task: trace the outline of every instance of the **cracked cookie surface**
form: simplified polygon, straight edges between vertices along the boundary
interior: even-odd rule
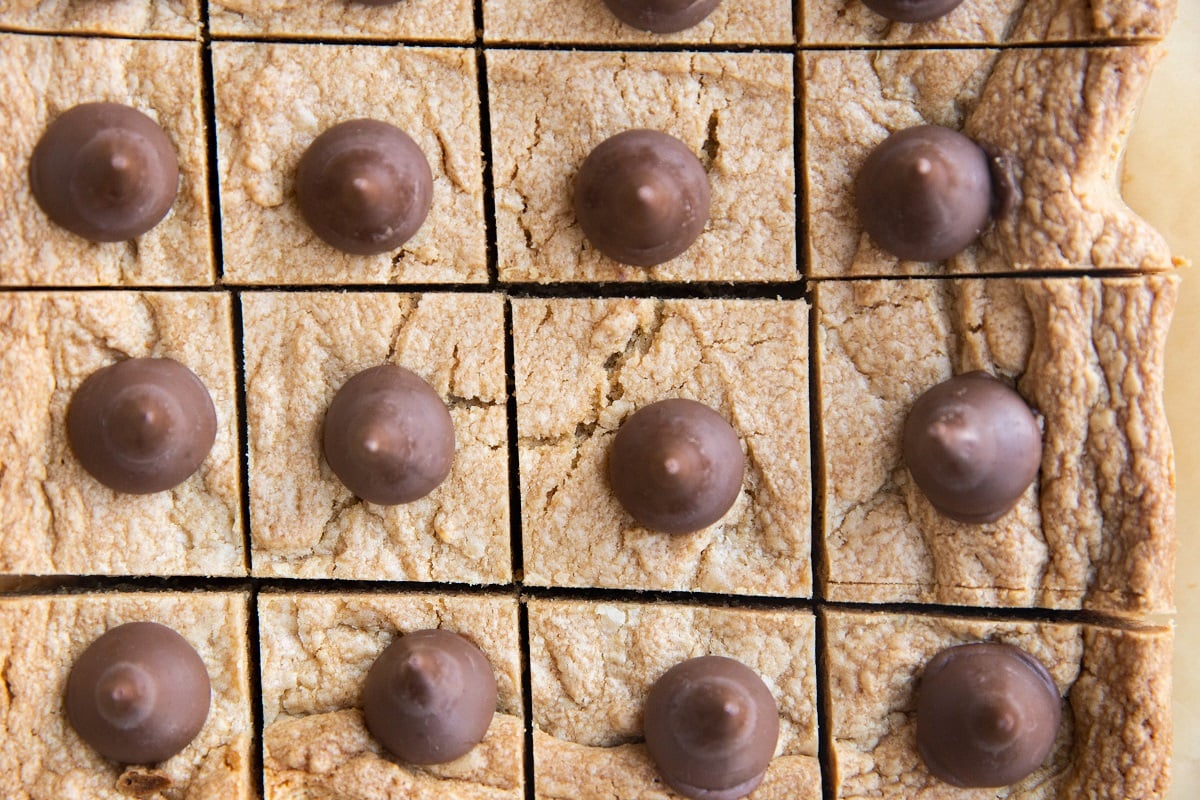
[[[36,32],[61,32],[199,39],[199,0],[112,0],[96,3],[67,0],[0,0],[0,25],[6,29]]]
[[[519,800],[524,797],[521,662],[516,599],[496,596],[329,594],[263,594],[259,600],[264,726],[264,776],[267,800],[334,798],[380,800],[401,797],[417,800]],[[440,627],[461,634],[481,649],[492,666],[498,689],[498,708],[484,740],[464,756],[449,763],[417,767],[404,764],[387,754],[366,730],[361,711],[361,688],[367,672],[380,653],[400,634]]]
[[[781,54],[602,53],[499,50],[486,53],[493,152],[498,269],[501,280],[524,282],[601,281],[784,281],[797,279],[792,102],[792,56]],[[688,250],[677,258],[650,268],[622,266],[588,245],[572,211],[572,184],[578,167],[596,145],[619,131],[644,127],[668,133],[685,143],[705,167],[713,191],[709,224]],[[788,110],[764,114],[764,109]]]
[[[512,301],[522,504],[525,582],[534,585],[659,589],[805,597],[811,594],[807,307],[802,301],[529,299]],[[747,460],[743,489],[723,519],[690,535],[665,534],[640,527],[611,494],[604,472],[607,449],[622,420],[639,407],[670,396],[698,400],[722,414],[740,437]]]
[[[312,2],[308,0],[209,0],[209,20],[214,34],[221,36],[285,36],[328,39],[370,38],[421,41],[429,40],[471,42],[475,33],[471,0],[412,0],[382,5],[351,2]]]
[[[482,283],[487,280],[478,89],[474,53],[466,49],[287,44],[249,44],[220,42],[213,45],[218,158],[220,181],[224,278],[231,283],[264,284]],[[414,139],[424,154],[433,174],[432,206],[422,227],[397,250],[372,256],[356,256],[336,250],[317,237],[302,219],[295,194],[295,168],[303,152],[317,135],[340,121],[369,117],[396,125]]]
[[[1163,348],[1177,292],[1176,276],[1110,279],[994,279],[822,283],[817,289],[825,509],[826,596],[833,600],[1093,609],[1122,615],[1171,611],[1174,556],[1174,467],[1162,398]],[[910,405],[924,390],[956,374],[982,369],[1014,386],[1035,412],[1044,431],[1040,476],[1011,510],[993,524],[961,524],[940,515],[915,485],[902,461],[901,432]]]
[[[184,594],[150,593],[0,598],[0,795],[17,800],[59,800],[64,797],[84,797],[99,800],[127,800],[128,796],[177,800],[248,800],[252,797],[251,746],[255,733],[252,723],[246,633],[248,623],[246,594],[213,592]],[[170,627],[187,639],[203,660],[212,685],[211,707],[199,735],[178,754],[154,766],[125,768],[97,755],[68,724],[62,700],[71,665],[89,644],[108,629],[133,621],[157,621]],[[131,787],[164,785],[168,787],[146,795],[129,794]]]
[[[503,347],[503,300],[493,294],[366,294],[248,292],[242,295],[247,395],[252,556],[255,575],[288,577],[502,583],[511,580],[506,404]],[[455,430],[456,449],[449,477],[428,495],[406,505],[384,506],[360,501],[339,481],[322,456],[321,429],[328,403],[345,381],[363,369],[388,362],[404,366],[427,380],[448,405]]]
[[[7,434],[0,443],[0,573],[35,575],[245,575],[230,300],[223,295],[202,293],[31,292],[0,295],[0,413],[7,422]],[[75,390],[93,371],[128,357],[170,357],[190,368],[206,386],[217,413],[217,433],[213,447],[197,471],[174,489],[147,495],[115,493],[86,473],[70,450],[65,431],[66,410]]]

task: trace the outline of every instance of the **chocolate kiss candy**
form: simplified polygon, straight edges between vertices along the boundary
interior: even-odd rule
[[[398,638],[381,654],[369,670],[364,687],[364,712],[367,728],[389,751],[403,761],[414,764],[440,764],[462,757],[484,738],[496,709],[497,689],[491,665],[479,649],[462,637],[450,631],[434,629],[414,632]]]
[[[314,232],[330,245],[348,253],[366,255],[388,252],[399,247],[416,233],[428,214],[432,199],[432,172],[420,148],[406,133],[385,122],[359,118],[338,124],[320,134],[303,154],[297,167],[296,192],[302,216]]]
[[[662,675],[651,689],[645,705],[644,722],[646,746],[662,778],[674,791],[699,800],[736,800],[751,792],[761,781],[776,748],[779,731],[778,708],[768,688],[754,671],[734,659],[717,656],[705,656],[681,662]]]
[[[590,243],[608,257],[625,264],[647,267],[665,262],[683,253],[701,233],[710,215],[710,190],[707,175],[698,159],[682,142],[667,134],[650,130],[630,130],[615,135],[598,145],[585,159],[576,177],[574,203],[577,220]]]
[[[65,705],[69,722],[82,739],[103,756],[121,763],[152,764],[167,760],[187,746],[203,728],[210,706],[210,681],[204,663],[191,645],[173,629],[154,622],[132,622],[113,628],[95,640],[76,660],[67,679]]]
[[[426,495],[439,485],[449,474],[455,449],[453,422],[442,399],[427,382],[407,369],[393,365],[383,365],[362,371],[346,382],[331,402],[325,419],[323,439],[325,459],[344,484],[359,497],[369,502],[390,505],[410,502]]]
[[[926,125],[903,130],[893,134],[870,153],[859,171],[855,185],[857,209],[864,228],[878,245],[899,258],[917,261],[941,261],[959,253],[976,239],[989,220],[993,201],[993,192],[988,156],[970,139],[955,131],[938,126]]]
[[[99,369],[85,379],[74,393],[67,410],[66,427],[69,444],[82,466],[101,483],[121,493],[146,494],[171,489],[192,475],[208,455],[216,436],[216,414],[210,395],[198,377],[182,364],[167,358],[133,358]]]
[[[863,0],[864,4],[874,12],[892,21],[908,23],[927,22],[944,16],[959,6],[963,0]]]
[[[604,0],[605,4],[614,15],[623,22],[635,28],[656,33],[673,33],[693,27],[714,11],[721,0]]]
[[[178,189],[179,173],[176,152],[168,136],[152,119],[135,109],[115,103],[80,104],[63,113],[49,125],[34,148],[29,170],[31,189],[38,204],[55,223],[88,240],[99,242],[124,241],[140,235],[154,227],[170,210]]]
[[[944,649],[927,663],[921,680],[917,709],[917,745],[922,758],[931,772],[941,780],[959,787],[998,787],[1016,783],[1037,769],[1045,760],[1053,746],[1061,719],[1061,698],[1051,677],[1041,662],[1017,647],[994,643],[974,643]]]
[[[915,401],[906,420],[903,435],[904,461],[915,481],[938,512],[967,524],[992,522],[1011,509],[1036,476],[1041,462],[1042,443],[1037,421],[1020,395],[987,373],[978,371],[956,376],[928,390]]]
[[[706,527],[720,519],[734,503],[743,485],[744,458],[737,435],[727,421],[714,410],[696,401],[677,398],[655,402],[636,411],[624,422],[614,438],[608,459],[608,476],[612,490],[623,507],[640,523],[653,529],[669,533],[687,533]]]

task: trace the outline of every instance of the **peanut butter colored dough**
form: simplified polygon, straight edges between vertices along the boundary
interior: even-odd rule
[[[538,282],[587,281],[784,281],[797,279],[792,101],[792,56],[783,54],[741,53],[737,54],[573,52],[497,50],[487,53],[488,91],[493,150],[498,267],[501,280]],[[649,269],[618,264],[588,245],[572,208],[574,174],[589,152],[606,138],[629,128],[651,128],[682,140],[704,165],[712,187],[711,217],[700,236],[683,255]]]
[[[1118,162],[1137,106],[1159,53],[1154,47],[1115,48],[847,51],[805,53],[802,57],[806,91],[805,126],[809,274],[815,277],[878,276],[1009,272],[1017,270],[1169,269],[1176,265],[1162,236],[1130,211],[1118,193]],[[880,248],[863,230],[854,207],[853,180],[868,153],[893,131],[926,123],[936,124],[962,131],[980,144],[1011,158],[1018,199],[1011,210],[985,229],[977,243],[943,263],[903,262]]]
[[[256,576],[503,583],[511,580],[503,306],[500,296],[491,294],[247,293],[242,295],[246,375],[253,568]],[[383,506],[360,501],[341,483],[322,456],[321,433],[327,405],[344,382],[363,369],[392,362],[418,373],[446,401],[455,427],[456,449],[450,475],[426,497],[403,505]]]
[[[895,23],[872,11],[859,0],[802,0],[803,42],[807,44],[834,45],[917,44],[926,45],[1085,42],[1156,40],[1165,35],[1176,13],[1177,0],[1108,0],[1100,4],[1087,0],[970,0],[940,19],[918,24]]]
[[[268,284],[478,283],[487,281],[478,86],[474,53],[466,49],[330,45],[218,43],[213,46],[225,280],[235,283]],[[295,195],[295,170],[304,149],[322,132],[337,123],[358,118],[377,119],[397,126],[417,141],[434,174],[432,207],[421,229],[398,250],[377,255],[357,256],[338,251],[317,237],[302,219]]]
[[[1171,630],[1167,628],[1125,629],[1093,624],[1044,623],[876,613],[825,611],[827,648],[823,666],[827,670],[835,797],[844,798],[955,800],[962,798],[1008,798],[1012,800],[1047,800],[1161,798],[1168,787],[1171,742],[1170,697]],[[1065,701],[1059,736],[1045,765],[1017,784],[999,789],[963,790],[938,781],[928,772],[917,753],[915,737],[916,691],[925,662],[945,647],[980,640],[996,641],[1018,646],[1037,658],[1049,671]]]
[[[195,39],[199,38],[199,0],[0,0],[0,28],[36,32],[62,32]]]
[[[317,798],[354,798],[358,800],[389,800],[400,797],[418,800],[519,800],[524,797],[523,753],[524,735],[520,642],[516,598],[495,596],[340,594],[264,594],[259,599],[265,752],[264,773],[267,800],[313,800]],[[484,740],[463,757],[445,764],[416,767],[403,764],[387,754],[365,728],[361,710],[361,685],[374,660],[398,635],[428,628],[444,628],[461,634],[481,649],[492,665],[498,688],[498,710]]]
[[[164,777],[170,786],[159,793],[132,796],[176,800],[248,800],[252,797],[251,750],[254,735],[248,674],[247,599],[243,593],[118,593],[41,597],[0,597],[0,796],[17,800],[59,800],[65,797],[82,797],[91,800],[126,800],[130,796],[118,788],[118,780],[162,785]],[[169,626],[188,640],[204,661],[212,685],[211,706],[202,730],[180,753],[161,763],[127,768],[101,757],[73,731],[62,705],[66,682],[73,662],[94,639],[115,626],[132,621],[155,621]]]
[[[820,330],[819,359],[824,454],[825,588],[830,600],[1069,608],[1138,615],[1171,611],[1175,551],[1174,466],[1162,398],[1164,340],[1177,294],[1176,276],[1109,279],[979,280],[823,283],[816,288]],[[987,525],[960,524],[938,514],[913,482],[901,459],[901,429],[915,396],[950,376],[980,368],[1015,387],[1030,405],[1044,429],[1040,477],[1006,515]]]
[[[209,0],[210,25],[217,36],[259,36],[266,35],[329,39],[360,38],[414,41],[436,40],[441,41],[472,42],[475,35],[472,0],[405,0],[385,5],[371,5],[350,0]]]
[[[530,667],[532,678],[536,795],[540,800],[606,800],[610,798],[661,800],[680,797],[662,784],[642,742],[642,706],[653,682],[676,662],[703,655],[722,655],[737,659],[761,676],[779,705],[780,733],[775,756],[760,787],[751,794],[752,800],[816,800],[821,797],[820,769],[817,758],[816,663],[813,616],[807,611],[758,611],[678,605],[656,605],[610,602],[533,600],[529,602]]]
[[[524,552],[524,579],[527,585],[580,586],[808,597],[812,592],[810,518],[807,308],[803,301],[529,299],[512,301]],[[747,457],[743,491],[721,521],[690,535],[671,535],[642,528],[622,508],[609,488],[604,472],[609,445],[622,421],[636,409],[669,396],[699,400],[723,415],[738,434]]]
[[[0,108],[7,109],[12,121],[0,143],[0,285],[211,285],[215,273],[211,241],[204,117],[200,94],[200,48],[198,43],[50,37],[0,34],[0,63],[12,66],[0,72]],[[180,173],[179,191],[167,216],[146,234],[122,243],[91,243],[52,223],[33,198],[28,177],[30,157],[47,124],[69,108],[88,101],[110,101],[132,106],[160,124],[177,150]]]
[[[544,7],[519,0],[483,0],[485,43],[558,43],[670,45],[677,47],[689,44],[723,44],[788,45],[794,42],[791,4],[785,0],[746,0],[720,3],[711,14],[695,26],[676,33],[667,34],[647,32],[623,23],[601,2],[590,0],[565,0],[556,4],[554,13],[548,15]]]
[[[211,293],[31,292],[0,294],[0,414],[7,429],[0,446],[0,573],[78,575],[245,575],[230,304],[226,296]],[[66,409],[77,386],[95,370],[129,357],[171,357],[191,369],[209,389],[217,414],[217,436],[211,451],[194,474],[172,490],[146,495],[121,494],[107,488],[84,470],[66,443]]]

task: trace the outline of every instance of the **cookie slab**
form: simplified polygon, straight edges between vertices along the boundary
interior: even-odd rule
[[[1141,615],[1171,611],[1174,567],[1174,467],[1162,398],[1163,346],[1177,292],[1176,275],[1104,279],[1020,279],[823,282],[816,289],[824,480],[825,596],[831,600],[1068,608]],[[1039,418],[1044,440],[1040,475],[1013,509],[992,524],[974,525],[955,522],[937,512],[912,480],[900,453],[902,425],[914,398],[951,375],[984,369],[1016,389]]]
[[[377,39],[393,41],[426,41],[471,42],[475,35],[472,0],[411,0],[379,5],[343,0],[209,0],[209,22],[216,37],[247,37],[272,36],[329,40],[346,39]]]
[[[8,30],[47,33],[76,33],[94,35],[114,35],[165,38],[199,39],[200,0],[108,0],[104,2],[78,2],[74,0],[1,0],[0,5],[0,28]]]
[[[241,295],[246,370],[252,555],[254,575],[318,578],[504,583],[511,580],[503,300],[492,294],[429,294],[245,292]],[[358,371],[387,363],[400,364],[425,379],[448,405],[455,430],[456,450],[449,477],[428,495],[406,505],[382,506],[358,500],[339,480],[322,456],[321,433],[326,410],[336,391]]]
[[[290,800],[317,796],[402,797],[418,800],[520,800],[524,795],[524,724],[517,600],[512,597],[403,594],[265,593],[259,597],[264,731],[264,778],[267,800]],[[440,627],[458,633],[479,647],[492,665],[498,688],[498,707],[485,739],[465,755],[447,764],[412,767],[387,754],[365,728],[361,707],[361,686],[376,657],[400,634]]]
[[[245,575],[231,315],[230,299],[221,293],[111,292],[29,292],[0,294],[0,416],[7,420],[8,432],[0,444],[0,573],[39,575]],[[169,357],[188,367],[205,385],[216,409],[217,427],[215,444],[197,471],[174,489],[147,495],[121,494],[106,487],[85,471],[68,446],[65,430],[66,409],[76,388],[94,371],[125,358]]]

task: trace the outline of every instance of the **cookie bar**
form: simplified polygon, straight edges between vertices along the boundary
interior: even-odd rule
[[[198,39],[200,35],[200,0],[112,0],[97,3],[72,0],[1,0],[0,5],[0,29],[33,32],[131,36],[165,38]]]
[[[440,41],[469,43],[474,40],[475,30],[472,3],[468,0],[406,0],[396,3],[342,2],[311,2],[307,0],[209,0],[209,22],[214,35],[220,37],[283,37],[331,40],[346,39],[376,39],[396,41]]]
[[[763,114],[763,109],[792,109],[792,56],[772,53],[706,54],[494,50],[487,53],[488,94],[494,166],[497,255],[500,280],[516,282],[625,281],[796,281],[795,185],[793,163],[793,122],[791,113]],[[658,129],[683,141],[705,166],[712,188],[711,216],[707,228],[685,253],[651,269],[621,265],[588,245],[572,210],[572,178],[587,154],[603,140],[623,130],[640,128]]]
[[[249,439],[250,506],[254,573],[261,576],[500,583],[511,580],[506,406],[503,345],[503,304],[496,294],[425,294],[245,292],[242,297]],[[355,497],[338,479],[322,456],[321,429],[330,400],[347,379],[364,369],[387,363],[400,364],[428,381],[447,404],[455,427],[456,450],[450,475],[434,492],[414,502],[389,506],[367,503]]]
[[[1122,42],[1159,39],[1165,35],[1176,14],[1176,0],[1124,0],[1095,4],[1074,0],[1039,2],[1032,0],[983,0],[963,3],[948,14],[932,21],[912,24],[894,22],[872,11],[860,0],[803,0],[800,7],[803,26],[801,42],[808,45],[831,46],[1024,44],[1082,42]]]
[[[642,710],[648,689],[663,672],[684,659],[705,655],[720,655],[736,659],[756,672],[771,691],[779,707],[780,731],[776,752],[762,783],[752,796],[756,800],[815,800],[821,797],[821,775],[817,759],[816,666],[813,616],[809,611],[766,611],[663,604],[545,600],[529,600],[530,668],[532,679],[536,797],[557,800],[599,800],[603,798],[679,798],[664,786],[641,740]]]
[[[911,50],[810,52],[801,55],[805,86],[805,170],[808,229],[808,274],[813,277],[885,276],[954,273],[998,273],[1019,270],[1166,270],[1175,266],[1164,238],[1127,208],[1117,188],[1118,161],[1137,105],[1160,53],[1152,47],[915,51]],[[904,262],[882,249],[864,233],[854,205],[854,179],[867,154],[893,131],[928,123],[959,130],[1010,162],[1013,191],[1009,209],[1002,209],[976,243],[943,263]]]
[[[812,593],[811,558],[807,362],[807,308],[803,301],[515,299],[512,303],[521,485],[524,582],[529,585],[610,587],[806,597]],[[641,406],[670,396],[699,400],[725,417],[742,441],[747,460],[744,487],[732,507],[720,521],[698,532],[677,536],[640,527],[613,497],[604,474],[608,448],[621,422]]]
[[[0,295],[0,413],[9,423],[0,450],[0,573],[83,575],[245,575],[230,302],[226,295],[206,293],[64,292],[26,292]],[[116,493],[85,472],[68,445],[65,430],[66,409],[75,390],[93,371],[129,357],[170,357],[194,371],[209,392],[217,413],[216,442],[196,473],[174,489],[143,495]]]
[[[482,283],[487,280],[478,87],[474,54],[466,49],[285,44],[219,43],[213,46],[225,281],[242,284]],[[317,237],[302,219],[295,195],[295,172],[300,156],[316,136],[336,123],[359,118],[378,119],[401,128],[419,144],[433,173],[433,205],[421,229],[399,249],[373,256],[352,255],[335,249]]]
[[[819,284],[817,290],[824,487],[825,594],[830,600],[1082,608],[1121,614],[1157,613],[1171,610],[1174,555],[1174,476],[1169,434],[1162,405],[1163,346],[1178,287],[1174,275],[1140,278],[1086,279],[881,281]],[[960,524],[938,513],[912,481],[901,457],[901,428],[914,398],[949,376],[983,369],[1015,387],[1042,420],[1043,448],[1040,476],[1012,510],[990,525]]]
[[[153,285],[204,285],[213,283],[215,272],[211,239],[204,115],[201,102],[200,51],[199,43],[31,36],[0,34],[0,63],[19,65],[0,76],[0,109],[6,109],[13,122],[0,145],[0,161],[9,166],[0,175],[0,285],[84,286]],[[53,224],[32,196],[28,172],[31,154],[48,123],[77,104],[104,100],[129,105],[151,117],[165,130],[177,152],[180,177],[178,193],[167,216],[146,234],[124,242],[93,243]]]
[[[231,800],[249,800],[253,797],[251,696],[248,676],[247,599],[244,593],[118,593],[0,598],[0,697],[0,796],[33,800],[56,800],[67,795],[107,800],[150,795],[134,787],[157,786],[155,796],[197,800],[219,797]],[[177,755],[152,766],[124,766],[102,758],[78,736],[68,721],[62,704],[66,682],[73,662],[94,639],[118,625],[137,621],[156,621],[172,628],[194,647],[205,664],[211,684],[211,704],[207,718],[197,737]]]
[[[834,764],[833,787],[837,798],[927,798],[937,800],[975,796],[1034,799],[1163,797],[1169,781],[1171,632],[1165,628],[1126,629],[1095,623],[1034,622],[828,610],[822,612],[826,627],[825,668],[828,672],[829,736]],[[915,745],[915,695],[924,663],[945,647],[975,641],[995,641],[1018,646],[1039,660],[1048,670],[1064,700],[1063,719],[1055,744],[1044,766],[1019,783],[1000,789],[966,791],[936,780],[922,762]]]
[[[463,800],[518,800],[524,796],[523,758],[524,734],[521,664],[516,599],[489,595],[270,594],[259,597],[264,731],[264,778],[267,800],[336,796]],[[498,686],[498,708],[485,739],[466,755],[446,764],[419,767],[407,766],[387,754],[365,728],[361,706],[361,687],[369,667],[398,634],[439,627],[458,633],[480,648],[491,663]]]
[[[682,31],[666,34],[643,31],[622,22],[601,3],[587,0],[567,0],[557,5],[553,14],[547,14],[544,9],[516,0],[483,0],[484,40],[488,43],[643,45],[725,44],[790,45],[795,41],[791,3],[779,0],[748,0],[744,2],[719,4],[708,17],[697,24]]]

